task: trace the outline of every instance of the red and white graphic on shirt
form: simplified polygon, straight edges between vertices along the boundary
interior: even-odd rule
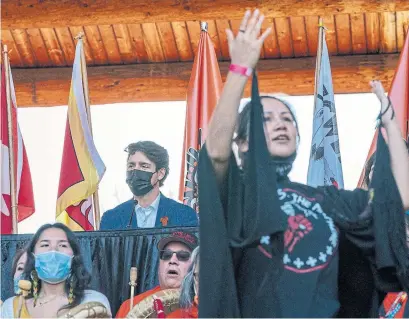
[[[284,244],[290,253],[293,251],[295,245],[307,234],[313,229],[311,222],[301,214],[293,216],[288,217],[288,226],[287,230],[284,235]]]
[[[332,219],[324,213],[319,203],[316,202],[315,198],[309,198],[303,194],[293,189],[286,188],[284,189],[278,189],[278,197],[281,203],[281,211],[287,215],[288,227],[284,234],[284,250],[283,263],[285,269],[298,273],[307,273],[319,270],[326,267],[336,252],[338,247],[338,232]],[[268,236],[263,236],[260,241],[259,249],[266,257],[272,258],[268,250],[270,244]]]

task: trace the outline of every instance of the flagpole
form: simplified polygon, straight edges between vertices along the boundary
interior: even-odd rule
[[[9,160],[10,186],[11,204],[12,216],[12,228],[13,234],[18,234],[18,213],[17,206],[16,189],[15,172],[15,168],[14,155],[15,157],[14,148],[14,138],[13,131],[12,110],[13,112],[11,100],[10,80],[9,76],[10,68],[7,47],[7,45],[4,45],[4,52],[3,50],[5,71],[6,89],[7,108],[8,128],[9,156]]]
[[[88,79],[87,75],[86,62],[85,57],[84,48],[82,45],[81,56],[81,70],[83,81],[84,93],[86,108],[87,116],[91,133],[93,137],[92,126],[89,97]],[[94,220],[95,230],[99,230],[100,222],[100,206],[99,202],[98,185],[96,190],[92,196],[93,198]],[[76,38],[82,40],[85,35],[81,32]]]
[[[316,67],[315,77],[314,98],[314,108],[316,104],[319,77],[321,66],[322,55],[323,41],[324,32],[325,32],[323,24],[323,20],[320,16],[319,21],[319,25],[318,46],[317,50]]]
[[[200,151],[202,146],[202,130],[200,127],[198,133],[198,139],[197,146],[198,151]],[[200,21],[201,31],[204,32],[208,32],[208,23],[204,21],[202,21],[201,23]]]

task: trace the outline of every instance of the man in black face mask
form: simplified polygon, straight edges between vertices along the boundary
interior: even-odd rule
[[[152,228],[186,226],[195,226],[198,224],[196,212],[191,208],[166,197],[160,192],[160,188],[163,184],[169,172],[169,159],[167,150],[151,141],[142,141],[130,144],[125,150],[128,154],[126,180],[127,184],[134,195],[134,198],[119,205],[113,209],[106,211],[101,218],[100,230],[112,230],[142,228]]]

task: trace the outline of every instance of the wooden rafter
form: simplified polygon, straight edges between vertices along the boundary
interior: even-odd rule
[[[92,105],[113,103],[132,102],[165,101],[185,100],[187,88],[192,68],[192,63],[163,63],[159,64],[147,64],[116,66],[104,66],[88,67],[90,97]],[[331,56],[331,65],[334,89],[335,93],[358,93],[369,92],[368,82],[373,79],[380,79],[387,89],[390,85],[399,59],[399,54],[377,55]],[[45,68],[43,69],[12,69],[17,97],[17,102],[20,107],[33,106],[54,106],[67,104],[72,68]],[[295,59],[267,60],[260,61],[258,68],[260,91],[265,93],[282,92],[292,95],[304,95],[313,94],[314,86],[315,58],[299,58]],[[226,75],[228,67],[228,62],[221,62],[220,67],[222,75]],[[246,95],[250,93],[247,87]]]

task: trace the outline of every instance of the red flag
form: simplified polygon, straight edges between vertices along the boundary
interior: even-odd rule
[[[409,120],[409,32],[407,32],[405,42],[400,57],[397,69],[388,94],[394,107],[395,115],[397,118],[403,137],[407,142],[409,138],[408,124]],[[376,149],[377,134],[375,133],[366,161],[367,162]],[[358,187],[362,187],[364,182],[365,166],[358,181]]]
[[[12,118],[14,157],[16,195],[18,215],[19,222],[25,219],[34,213],[35,209],[32,183],[30,169],[24,144],[17,120],[17,107],[13,81],[11,71],[9,71],[10,91],[11,96],[10,100],[12,104]],[[12,234],[12,228],[11,190],[10,180],[9,149],[9,139],[7,109],[6,77],[4,64],[1,64],[1,85],[0,126],[1,130],[0,134],[1,150],[1,203],[0,207],[1,215],[1,234]]]
[[[198,51],[194,61],[193,68],[188,88],[184,143],[183,152],[179,196],[183,203],[198,211],[197,172],[198,154],[207,134],[207,127],[214,109],[221,94],[222,86],[222,80],[214,48],[208,32],[202,29],[198,47]]]

